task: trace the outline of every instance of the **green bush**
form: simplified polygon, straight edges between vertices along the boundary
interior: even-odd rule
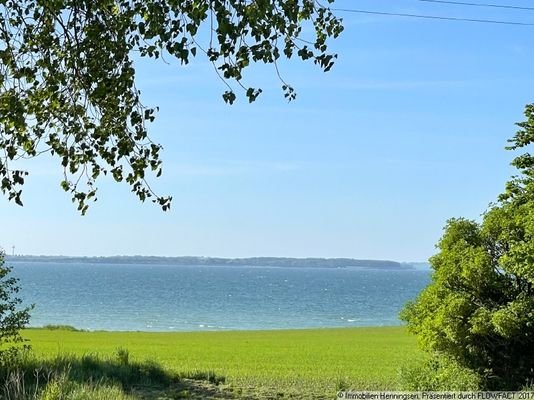
[[[486,212],[481,223],[460,218],[448,221],[444,234],[438,244],[439,253],[430,259],[433,271],[431,284],[401,313],[401,318],[407,321],[409,330],[417,335],[420,345],[432,354],[439,353],[452,360],[463,369],[468,369],[482,378],[482,388],[492,390],[517,390],[534,379],[534,156],[526,153],[516,158],[512,163],[522,173],[508,182],[505,193],[499,197],[499,201]],[[524,148],[534,144],[534,103],[526,108],[527,121],[519,124],[520,129],[511,142],[510,149]],[[430,373],[441,370],[441,363],[437,368],[420,367]]]
[[[455,362],[444,357],[435,356],[420,363],[405,366],[400,369],[399,380],[401,390],[412,391],[468,391],[481,389],[481,378],[471,370],[459,365]]]

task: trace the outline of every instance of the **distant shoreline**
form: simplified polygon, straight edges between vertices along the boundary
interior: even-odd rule
[[[187,256],[177,257],[143,256],[119,256],[97,257],[51,256],[16,255],[12,256],[6,255],[6,262],[37,262],[70,263],[115,264],[147,264],[156,265],[160,264],[182,266],[231,266],[254,267],[276,267],[307,268],[353,268],[399,270],[415,270],[414,264],[386,260],[367,260],[347,258],[298,258],[276,257],[230,258],[202,257]]]

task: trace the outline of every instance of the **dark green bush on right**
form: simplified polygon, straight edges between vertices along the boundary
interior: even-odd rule
[[[481,389],[481,379],[477,374],[470,370],[459,365],[453,361],[444,357],[437,356],[434,358],[430,358],[420,363],[406,366],[401,368],[399,378],[401,390],[410,391],[468,391]]]

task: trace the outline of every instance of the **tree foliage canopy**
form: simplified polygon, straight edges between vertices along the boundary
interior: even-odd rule
[[[152,142],[147,132],[146,123],[153,120],[156,109],[143,106],[135,82],[134,56],[159,58],[165,55],[185,64],[198,55],[206,56],[229,89],[222,94],[225,102],[232,103],[237,97],[230,84],[234,82],[252,102],[262,91],[258,88],[244,86],[242,72],[253,62],[272,63],[279,77],[277,61],[281,56],[312,60],[326,72],[330,69],[336,56],[327,52],[327,38],[339,36],[343,28],[340,20],[316,0],[0,0],[0,151],[0,188],[10,199],[21,205],[21,187],[28,172],[18,167],[17,160],[34,157],[47,151],[57,157],[65,171],[61,187],[72,195],[82,214],[87,210],[87,201],[96,195],[96,180],[103,174],[109,174],[117,181],[126,181],[141,201],[151,198],[166,211],[172,199],[155,195],[145,179],[147,172],[161,175],[160,145]],[[285,96],[290,100],[295,97],[294,89],[280,78]],[[309,24],[312,38],[303,38],[303,29]]]
[[[479,374],[489,389],[518,389],[534,380],[534,157],[527,152],[515,158],[512,164],[520,171],[519,175],[512,178],[498,202],[484,214],[482,223],[464,219],[451,219],[446,225],[444,234],[438,244],[439,253],[430,259],[433,270],[432,282],[420,295],[417,300],[406,307],[401,316],[408,322],[409,329],[416,334],[423,348],[446,356]],[[525,149],[534,143],[534,104],[526,107],[526,121],[518,124],[519,130],[510,142],[509,150]]]

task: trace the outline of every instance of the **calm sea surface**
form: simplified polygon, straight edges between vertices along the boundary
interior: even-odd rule
[[[11,262],[15,276],[19,277],[22,288],[21,297],[28,303],[36,303],[30,325],[39,326],[47,324],[69,324],[78,328],[94,330],[184,331],[207,330],[241,330],[399,325],[398,314],[404,303],[413,298],[429,281],[429,271],[403,271],[348,268],[344,269],[198,266],[124,264],[39,263]]]

